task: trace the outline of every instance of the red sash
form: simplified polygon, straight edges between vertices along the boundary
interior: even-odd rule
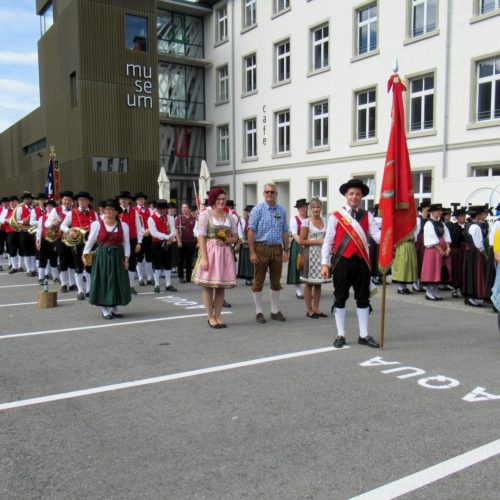
[[[336,211],[331,214],[335,217],[342,228],[349,236],[351,238],[351,242],[355,245],[356,249],[364,260],[370,270],[371,270],[371,265],[368,250],[368,246],[365,229],[355,220],[352,219],[347,213],[343,215],[340,211]],[[368,219],[368,214],[366,216]]]

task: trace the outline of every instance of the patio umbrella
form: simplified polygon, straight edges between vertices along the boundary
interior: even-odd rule
[[[170,195],[170,182],[165,170],[165,169],[162,165],[159,176],[157,180],[159,188],[159,199],[164,199],[168,201],[169,201]]]
[[[210,190],[211,184],[211,178],[206,161],[204,159],[201,163],[199,178],[199,186],[198,195],[202,204],[206,197],[206,192]]]

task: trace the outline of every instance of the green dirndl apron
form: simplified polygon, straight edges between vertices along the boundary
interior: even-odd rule
[[[118,247],[100,245],[96,251],[92,266],[91,277],[91,286],[89,298],[90,305],[107,306],[127,305],[131,300],[131,296],[130,285],[127,271],[124,268],[124,251],[122,246]]]
[[[300,277],[300,273],[301,272],[297,271],[296,264],[297,257],[301,249],[300,245],[296,243],[295,239],[293,239],[290,248],[290,252],[288,264],[287,280],[287,284],[295,284],[293,285],[301,284]]]
[[[245,279],[253,279],[254,275],[254,269],[253,265],[250,260],[249,248],[242,245],[240,245],[238,261],[238,266],[237,277]]]

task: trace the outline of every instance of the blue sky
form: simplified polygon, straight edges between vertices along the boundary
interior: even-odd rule
[[[37,43],[40,37],[40,22],[35,10],[35,0],[0,0],[0,132],[6,129],[39,106]]]

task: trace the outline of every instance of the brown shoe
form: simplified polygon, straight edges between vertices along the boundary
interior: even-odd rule
[[[278,313],[271,313],[271,319],[282,322],[285,322],[286,320],[286,319],[283,315],[281,311],[278,311]]]
[[[263,314],[262,313],[258,313],[256,316],[256,319],[257,323],[261,324],[265,324],[266,322],[266,320]]]

